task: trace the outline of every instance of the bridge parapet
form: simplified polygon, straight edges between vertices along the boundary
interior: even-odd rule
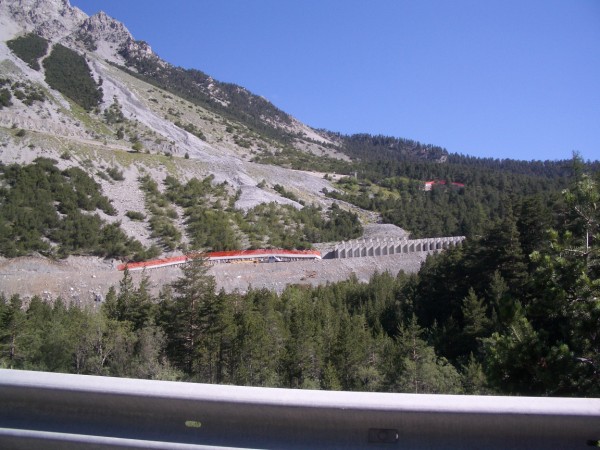
[[[443,237],[416,239],[411,240],[404,238],[363,239],[347,241],[342,242],[336,245],[333,251],[333,258],[377,257],[398,254],[406,254],[418,252],[434,252],[441,251],[460,244],[466,238],[463,236],[453,236],[449,237]]]

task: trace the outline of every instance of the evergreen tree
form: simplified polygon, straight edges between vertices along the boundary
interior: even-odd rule
[[[538,333],[534,330],[531,324],[524,316],[520,309],[507,328],[503,333],[493,333],[491,337],[484,340],[486,357],[486,373],[489,380],[492,385],[503,392],[510,394],[541,395],[545,392],[544,383],[539,369],[545,369],[546,365],[543,344]]]
[[[296,287],[288,287],[282,296],[286,305],[285,317],[288,334],[285,341],[285,349],[281,359],[284,369],[284,379],[288,388],[317,388],[322,369],[323,359],[322,351],[323,345],[319,331],[319,325],[313,314],[313,302],[310,296],[310,292],[304,292]]]
[[[488,394],[492,392],[487,386],[487,379],[484,372],[482,364],[477,360],[473,354],[470,354],[467,364],[462,369],[462,383],[465,394],[474,395],[481,395]]]
[[[232,306],[226,293],[222,291],[216,295],[210,295],[206,294],[200,311],[202,318],[202,337],[199,350],[200,370],[201,380],[210,383],[220,383],[231,382],[231,367],[233,363],[232,347],[235,336],[235,327]]]
[[[281,324],[275,320],[275,313],[271,299],[274,293],[264,290],[259,291],[251,290],[243,297],[239,299],[239,309],[236,314],[235,320],[236,326],[236,334],[233,349],[235,360],[233,374],[233,380],[235,384],[251,386],[275,387],[279,385],[277,367],[281,351]]]
[[[536,196],[523,199],[521,203],[517,221],[517,226],[524,255],[527,257],[536,250],[541,250],[545,245],[547,232],[551,226],[551,214],[549,209],[543,204],[541,196]]]
[[[515,219],[513,215],[509,214],[498,224],[487,232],[485,237],[480,241],[478,250],[474,255],[474,259],[470,261],[472,272],[481,274],[485,279],[490,280],[492,275],[498,270],[501,275],[514,292],[521,292],[525,285],[527,280],[527,271],[526,260],[521,247],[520,238]]]
[[[443,358],[438,358],[433,348],[426,343],[422,338],[424,331],[418,324],[415,315],[406,326],[400,326],[396,340],[396,360],[394,366],[394,372],[388,375],[394,391],[412,393],[460,393],[462,389],[460,376],[454,367]]]
[[[546,247],[532,254],[532,260],[535,270],[530,288],[531,295],[523,311],[518,304],[510,325],[492,336],[486,343],[486,362],[488,374],[497,389],[512,393],[528,393],[542,395],[595,395],[599,394],[600,340],[597,327],[600,322],[600,284],[598,240],[597,232],[600,219],[595,203],[600,197],[598,186],[592,178],[580,171],[576,171],[577,176],[571,188],[564,192],[565,203],[569,209],[564,214],[565,229],[548,233],[549,242]]]
[[[215,278],[206,274],[208,269],[203,259],[198,258],[188,261],[182,268],[182,276],[172,283],[173,298],[164,297],[162,303],[162,322],[165,326],[168,339],[167,350],[171,361],[175,367],[183,371],[190,377],[200,377],[204,368],[201,357],[206,350],[202,348],[204,335],[208,325],[208,319],[205,315],[210,304],[214,302],[215,296]]]
[[[493,274],[487,290],[487,294],[492,308],[492,322],[496,330],[500,330],[507,326],[513,319],[516,311],[520,304],[515,300],[506,282],[498,270]]]
[[[470,287],[467,297],[464,298],[462,310],[463,320],[463,330],[466,335],[476,337],[485,334],[489,326],[486,310],[483,300],[478,298],[474,290]]]
[[[28,369],[56,372],[70,372],[72,368],[72,357],[74,344],[68,333],[69,322],[66,309],[61,299],[57,299],[53,306],[35,295],[30,302],[26,315],[27,319],[24,329],[23,344],[27,350],[24,356],[23,368]]]
[[[336,369],[332,362],[328,362],[324,369],[323,374],[321,380],[321,388],[325,390],[329,390],[336,391],[342,390],[342,386]]]
[[[478,298],[474,290],[471,287],[467,296],[463,301],[462,312],[463,322],[462,331],[464,340],[461,344],[461,353],[470,352],[472,357],[474,351],[478,354],[479,340],[482,337],[490,334],[490,327],[491,323],[488,317],[485,304],[483,299]]]
[[[361,314],[356,314],[351,316],[348,312],[342,311],[339,320],[339,330],[332,357],[335,364],[341,385],[343,390],[357,390],[361,385],[361,380],[367,385],[370,380],[372,374],[367,374],[367,347],[371,338],[368,332],[365,317]],[[362,380],[361,375],[366,378]]]
[[[15,293],[7,302],[4,295],[0,296],[0,303],[1,307],[0,312],[0,360],[2,365],[7,368],[22,368],[21,364],[23,360],[21,353],[21,348],[20,341],[23,334],[26,317],[22,307],[22,301],[19,295]]]

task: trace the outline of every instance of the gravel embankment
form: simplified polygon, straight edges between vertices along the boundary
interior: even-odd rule
[[[48,299],[62,297],[66,302],[83,305],[92,304],[104,297],[110,286],[117,286],[123,275],[116,268],[117,262],[88,257],[71,257],[62,261],[55,261],[40,257],[22,257],[14,259],[0,259],[0,291],[6,295],[19,294],[27,299],[36,294]],[[353,272],[361,282],[366,282],[373,273],[387,271],[395,275],[400,271],[410,273],[418,271],[427,253],[415,253],[407,255],[395,255],[373,258],[375,257],[264,264],[243,263],[235,264],[222,264],[211,267],[209,273],[215,276],[218,288],[230,292],[237,290],[241,292],[247,291],[250,286],[254,288],[266,288],[280,292],[289,284],[307,284],[316,285],[348,279]],[[156,294],[162,286],[181,277],[180,267],[168,267],[146,271]],[[135,282],[139,282],[142,272],[131,272]]]

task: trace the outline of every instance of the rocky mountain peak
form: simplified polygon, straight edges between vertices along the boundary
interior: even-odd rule
[[[75,47],[87,52],[94,51],[103,59],[123,63],[122,57],[140,59],[151,58],[164,65],[148,44],[142,41],[136,41],[124,24],[111,17],[102,11],[90,16],[70,4],[69,0],[0,0],[0,17],[4,17],[14,24],[15,29],[27,32],[33,32],[53,42],[60,42],[70,47]],[[12,35],[15,31],[9,31],[6,35]]]
[[[88,17],[85,13],[79,9],[71,6],[68,0],[3,0],[0,3],[0,10],[4,10],[6,15],[10,16],[19,25],[26,30],[33,31],[41,36],[50,40],[56,41],[69,34],[83,22]]]
[[[100,12],[85,19],[80,26],[81,31],[88,33],[95,39],[113,43],[123,44],[129,41],[133,41],[133,37],[126,27],[120,22],[109,16],[105,12],[101,11]]]

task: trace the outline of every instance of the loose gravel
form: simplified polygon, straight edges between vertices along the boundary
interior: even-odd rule
[[[316,285],[347,280],[354,273],[360,282],[367,282],[375,272],[388,272],[394,275],[401,271],[408,273],[418,272],[428,253],[414,253],[410,254],[358,258],[272,263],[254,263],[220,264],[211,267],[208,273],[215,277],[218,290],[246,292],[250,288],[264,288],[281,293],[289,284]],[[70,257],[59,262],[38,256],[11,259],[0,259],[0,291],[7,296],[18,294],[27,299],[35,295],[50,300],[60,297],[69,304],[86,305],[96,305],[102,301],[110,286],[117,286],[123,274],[115,268],[120,261],[86,257]],[[156,295],[163,286],[174,281],[181,276],[181,267],[175,266],[150,270],[145,273],[150,279],[153,291]],[[131,276],[137,284],[142,276],[142,271],[134,271]]]

